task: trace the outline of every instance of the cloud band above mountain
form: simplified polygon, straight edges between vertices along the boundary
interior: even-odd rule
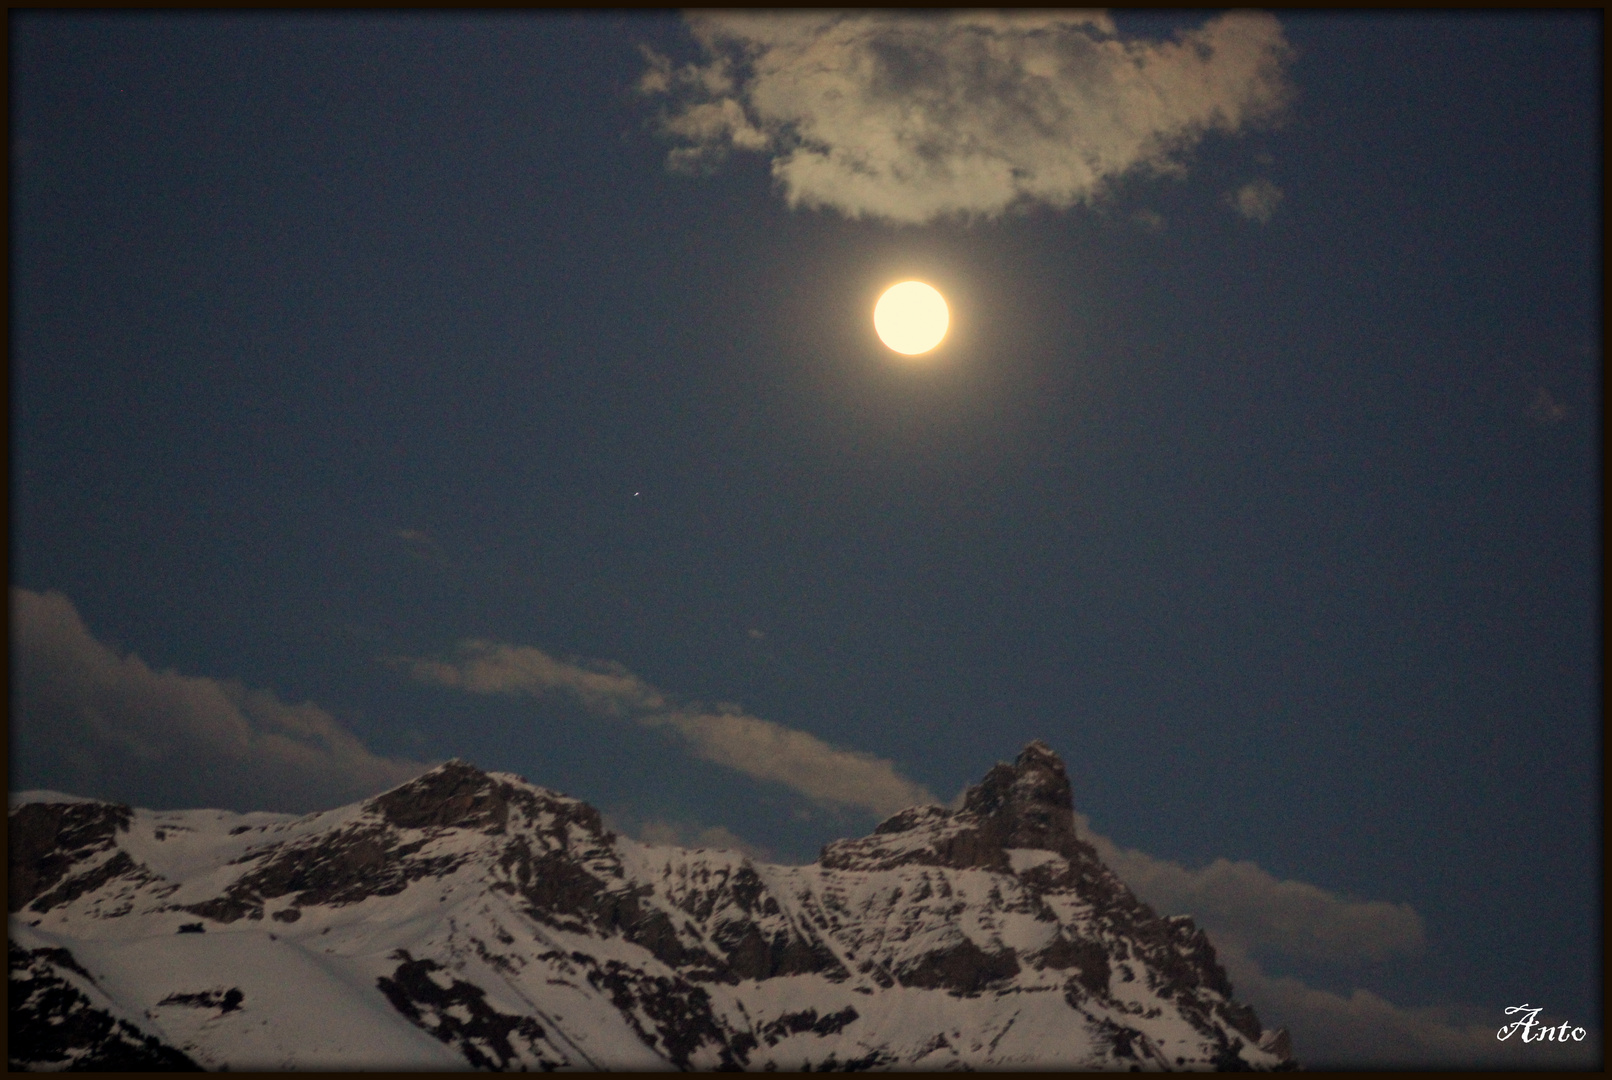
[[[288,705],[269,691],[250,689],[237,682],[154,670],[136,655],[123,655],[92,637],[71,601],[60,593],[11,588],[13,769],[32,783],[158,808],[203,806],[245,810],[303,811],[324,809],[374,794],[422,773],[428,764],[375,755],[328,713],[311,703]]]
[[[452,661],[410,658],[396,660],[418,679],[471,692],[531,695],[567,694],[595,715],[631,720],[644,727],[670,730],[683,738],[697,757],[767,782],[778,783],[822,804],[865,810],[884,817],[907,807],[938,801],[924,787],[902,776],[891,762],[864,753],[836,748],[812,735],[746,714],[735,706],[676,706],[669,697],[616,663],[567,663],[533,647],[474,640],[461,643]]]
[[[1140,896],[1164,911],[1190,913],[1212,930],[1216,941],[1301,960],[1350,965],[1378,962],[1397,956],[1418,954],[1425,945],[1425,921],[1410,905],[1348,899],[1309,883],[1279,879],[1251,861],[1215,860],[1205,867],[1193,869],[1118,845],[1091,830],[1085,816],[1076,814],[1081,835],[1092,843],[1102,859]]]
[[[1347,898],[1310,883],[1279,879],[1253,862],[1220,858],[1197,870],[1120,845],[1091,829],[1087,818],[1077,812],[1077,830],[1136,895],[1162,913],[1190,914],[1208,933],[1241,999],[1254,1006],[1265,1024],[1290,1028],[1295,1054],[1308,1068],[1450,1068],[1454,1063],[1476,1068],[1572,1068],[1597,1059],[1599,1046],[1553,1044],[1546,1048],[1496,1041],[1495,1030],[1505,1017],[1498,1009],[1464,1005],[1405,1007],[1363,988],[1342,994],[1268,971],[1264,959],[1322,965],[1348,978],[1362,966],[1420,954],[1425,946],[1425,920],[1410,904]]]
[[[1058,208],[1092,200],[1104,186],[1131,172],[1179,172],[1184,154],[1209,131],[1238,133],[1278,117],[1292,94],[1284,70],[1291,53],[1278,21],[1268,14],[1234,11],[1165,42],[1122,36],[1108,16],[1097,12],[960,12],[938,16],[869,12],[718,13],[690,15],[689,26],[702,51],[702,62],[678,66],[650,49],[641,91],[670,100],[661,125],[679,144],[667,158],[673,170],[706,172],[733,150],[765,153],[789,204],[903,223],[921,223],[949,215],[997,216],[1015,204],[1038,203]]]

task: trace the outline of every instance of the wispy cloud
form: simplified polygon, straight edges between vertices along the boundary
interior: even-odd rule
[[[329,714],[312,703],[287,704],[267,690],[248,688],[237,682],[154,670],[137,656],[124,655],[93,638],[68,597],[11,587],[14,775],[25,782],[145,805],[302,811],[327,808],[377,793],[426,771],[425,763],[375,755]]]
[[[819,803],[889,815],[907,807],[937,801],[926,789],[901,775],[892,762],[868,754],[834,747],[813,735],[744,713],[738,706],[680,704],[615,662],[561,661],[534,647],[474,640],[461,643],[452,659],[400,658],[390,661],[406,667],[416,679],[477,693],[539,696],[555,693],[569,696],[595,714],[677,734],[697,757],[764,781],[779,783]]]
[[[1309,883],[1279,879],[1253,862],[1218,859],[1197,870],[1117,845],[1091,830],[1084,815],[1077,815],[1078,827],[1104,860],[1138,895],[1164,912],[1192,914],[1211,931],[1216,943],[1235,943],[1263,954],[1277,954],[1298,959],[1347,964],[1378,962],[1399,955],[1415,955],[1425,946],[1425,920],[1408,904],[1348,899]]]
[[[1293,1039],[1294,1056],[1308,1068],[1415,1067],[1568,1067],[1598,1060],[1599,1037],[1566,1047],[1496,1040],[1496,1030],[1507,1021],[1503,1001],[1488,1008],[1466,1005],[1406,1007],[1362,988],[1345,995],[1314,987],[1297,978],[1270,974],[1259,958],[1293,959],[1345,969],[1419,953],[1425,945],[1425,920],[1407,904],[1349,899],[1310,883],[1279,879],[1253,862],[1218,859],[1196,870],[1119,845],[1090,829],[1088,818],[1077,813],[1077,829],[1137,895],[1163,914],[1190,914],[1206,930],[1230,976],[1238,998],[1252,1004],[1267,1027],[1287,1026]]]
[[[593,712],[621,719],[633,713],[667,708],[668,699],[616,662],[561,661],[536,648],[476,640],[462,641],[452,661],[405,657],[392,662],[404,664],[417,679],[476,693],[538,696],[555,692],[568,693]]]
[[[1228,203],[1243,217],[1264,224],[1271,220],[1283,197],[1283,191],[1269,179],[1261,178],[1244,185],[1227,196]]]
[[[710,848],[738,852],[760,862],[771,861],[772,855],[768,849],[748,842],[723,826],[701,827],[663,821],[646,821],[635,830],[640,841],[651,844],[676,846],[686,848]]]
[[[1276,20],[1268,14],[1235,11],[1163,42],[1122,36],[1103,12],[960,12],[938,16],[867,12],[722,13],[689,15],[689,26],[703,53],[700,62],[679,67],[650,49],[641,91],[669,99],[663,130],[681,143],[667,158],[674,170],[708,172],[732,150],[765,153],[789,204],[912,224],[950,215],[996,216],[1015,204],[1038,203],[1060,208],[1092,200],[1106,185],[1133,171],[1179,172],[1186,152],[1209,131],[1239,132],[1279,117],[1291,95],[1284,70],[1291,51]]]
[[[1599,1018],[1542,1013],[1539,1023],[1571,1021],[1586,1029],[1584,1042],[1524,1042],[1519,1039],[1499,1040],[1496,1031],[1516,1017],[1505,1015],[1504,1006],[1525,1004],[1523,1000],[1494,1003],[1487,1007],[1464,1005],[1401,1006],[1365,989],[1356,989],[1346,995],[1319,989],[1295,978],[1270,975],[1238,946],[1216,946],[1239,998],[1253,1005],[1266,1026],[1287,1026],[1292,1037],[1295,1057],[1309,1069],[1413,1068],[1554,1069],[1594,1067],[1601,1059],[1601,1033],[1589,1023]]]

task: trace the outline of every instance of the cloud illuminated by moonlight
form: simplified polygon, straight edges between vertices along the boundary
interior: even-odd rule
[[[834,747],[810,734],[744,713],[738,706],[679,704],[617,663],[562,661],[534,647],[477,640],[462,641],[451,659],[394,657],[387,662],[406,668],[417,680],[476,693],[539,697],[551,694],[568,696],[597,716],[631,721],[644,728],[659,729],[680,738],[697,757],[763,781],[778,783],[826,806],[861,809],[884,817],[914,805],[932,804],[938,801],[924,787],[901,775],[893,763],[866,753]]]
[[[918,224],[951,215],[995,217],[1014,205],[1039,203],[1058,208],[1090,202],[1105,185],[1132,171],[1180,172],[1184,154],[1208,131],[1235,133],[1278,118],[1292,94],[1283,70],[1292,52],[1275,17],[1254,12],[1230,12],[1165,42],[1123,36],[1102,12],[959,12],[940,16],[828,11],[777,13],[718,12],[689,15],[688,25],[702,52],[702,62],[680,66],[650,49],[640,90],[670,102],[662,118],[665,133],[681,143],[667,160],[675,171],[708,172],[732,150],[766,153],[789,205],[832,209],[849,216]]]
[[[249,688],[239,682],[158,669],[93,637],[70,599],[57,592],[10,587],[12,700],[10,719],[13,777],[25,776],[30,784],[155,808],[196,807],[303,812],[321,810],[375,794],[422,774],[431,764],[374,754],[332,714],[312,703],[287,703],[268,690]]]

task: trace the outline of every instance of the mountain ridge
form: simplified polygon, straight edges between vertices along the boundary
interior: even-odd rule
[[[827,843],[814,864],[781,867],[727,851],[653,846],[615,835],[586,802],[456,759],[364,802],[312,815],[155,812],[99,802],[31,802],[11,808],[12,1030],[33,1030],[51,1007],[104,1018],[106,1046],[11,1048],[15,1068],[79,1066],[128,1042],[205,1067],[355,1067],[654,1068],[1293,1068],[1282,1032],[1264,1032],[1253,1010],[1237,1003],[1207,936],[1185,916],[1161,917],[1136,898],[1075,832],[1071,789],[1061,759],[1035,741],[966,791],[960,810],[915,806],[885,819],[869,836]],[[273,981],[296,972],[329,1012],[313,1019]],[[283,1032],[298,1023],[312,1034],[293,1041]]]

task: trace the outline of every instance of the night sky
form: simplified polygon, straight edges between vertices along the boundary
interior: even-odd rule
[[[129,16],[30,13],[11,16],[11,783],[159,806],[313,811],[370,795],[454,756],[590,800],[625,834],[800,862],[913,801],[947,801],[1035,737],[1057,750],[1104,856],[1156,906],[1197,914],[1267,1026],[1289,1025],[1300,1061],[1472,1062],[1497,1051],[1504,1007],[1528,1003],[1601,1039],[1600,647],[1601,16],[1116,15],[1087,25],[1053,16],[726,19],[661,16]],[[934,353],[902,359],[874,336],[871,309],[884,287],[909,278],[941,290],[953,325]]]

